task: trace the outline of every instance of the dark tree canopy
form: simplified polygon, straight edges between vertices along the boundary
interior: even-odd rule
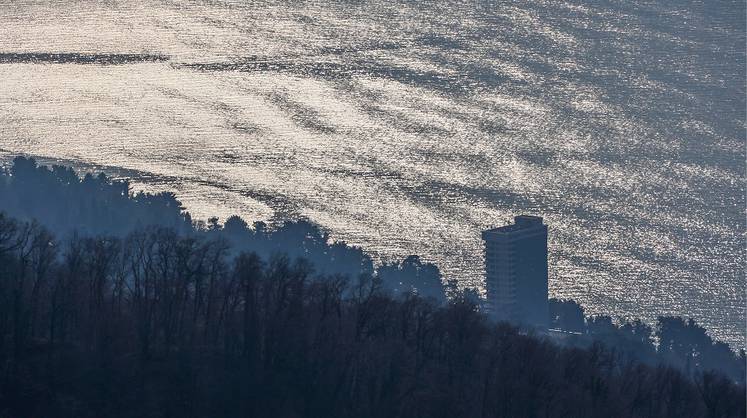
[[[20,222],[0,214],[0,416],[25,417],[207,417],[533,417],[537,416],[612,417],[670,417],[743,416],[745,412],[744,388],[719,374],[707,372],[689,377],[674,368],[629,361],[596,343],[583,347],[561,347],[548,338],[528,335],[506,324],[493,324],[480,312],[469,291],[455,295],[446,306],[407,290],[394,299],[378,277],[366,273],[352,279],[338,274],[318,274],[310,262],[276,254],[267,260],[252,252],[235,253],[221,236],[180,234],[166,227],[135,231],[124,237],[72,237],[63,245],[37,223]],[[679,337],[673,335],[665,350],[692,353]],[[660,331],[663,338],[682,325],[675,321]],[[601,318],[589,327],[610,328],[612,322]],[[693,337],[691,347],[702,349],[704,342]],[[414,259],[408,260],[405,268],[423,267]]]
[[[583,314],[583,308],[574,301],[550,299],[551,326],[560,330],[573,333],[562,341],[568,346],[588,347],[594,342],[600,342],[615,350],[626,359],[651,365],[665,364],[678,369],[690,377],[709,372],[718,372],[741,384],[745,383],[745,368],[747,364],[744,349],[736,353],[726,343],[713,341],[704,328],[700,326],[691,319],[685,319],[678,317],[659,317],[654,328],[637,319],[632,321],[623,321],[617,324],[608,316],[596,316],[585,318]]]

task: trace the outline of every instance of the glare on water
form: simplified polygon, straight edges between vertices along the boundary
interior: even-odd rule
[[[239,215],[251,220],[311,219],[330,231],[333,238],[361,246],[380,260],[417,253],[466,286],[482,286],[481,228],[502,224],[518,213],[541,214],[550,226],[551,295],[579,300],[589,312],[650,319],[665,313],[692,316],[719,338],[744,347],[745,69],[743,3],[715,5],[635,2],[599,6],[591,2],[392,2],[120,1],[90,3],[23,0],[0,4],[0,150],[4,156],[26,153],[84,167],[100,167],[133,179],[138,189],[174,190],[195,217]],[[52,60],[36,59],[48,53],[73,54]]]

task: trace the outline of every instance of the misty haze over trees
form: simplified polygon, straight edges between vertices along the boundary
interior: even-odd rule
[[[328,274],[345,274],[355,278],[360,274],[374,274],[373,261],[359,248],[347,246],[344,242],[331,243],[327,234],[308,221],[287,222],[273,229],[261,221],[250,226],[238,216],[229,217],[221,228],[218,218],[194,222],[171,192],[154,194],[138,193],[131,196],[128,181],[108,179],[102,172],[95,176],[88,173],[81,180],[72,168],[60,166],[46,167],[37,165],[36,160],[17,157],[8,173],[0,173],[0,211],[26,221],[36,220],[62,239],[74,234],[85,236],[105,236],[123,237],[135,230],[153,226],[169,228],[178,234],[196,235],[222,239],[230,243],[230,252],[248,251],[256,253],[265,260],[273,254],[281,253],[292,259],[302,257],[313,262],[316,272]],[[444,300],[444,290],[440,273],[435,265],[422,263],[417,256],[411,256],[401,262],[386,264],[377,269],[377,273],[389,290],[399,293],[416,289],[418,293]]]
[[[744,353],[736,356],[726,343],[714,342],[697,323],[679,318],[660,318],[655,328],[638,321],[615,324],[610,317],[584,317],[583,308],[571,301],[551,301],[551,327],[566,330],[565,338],[553,339],[489,321],[480,310],[475,291],[459,291],[453,283],[444,284],[438,268],[415,257],[377,267],[360,249],[333,242],[316,226],[303,220],[275,227],[231,217],[221,226],[215,217],[206,223],[193,222],[172,193],[130,195],[128,183],[88,174],[82,180],[70,167],[38,167],[33,159],[19,158],[0,178],[0,416],[271,416],[442,417],[537,416],[745,416]]]

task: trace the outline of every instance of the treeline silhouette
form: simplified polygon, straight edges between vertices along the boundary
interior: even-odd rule
[[[87,173],[81,179],[72,168],[54,164],[51,168],[37,164],[35,159],[18,156],[14,159],[10,169],[0,171],[0,211],[24,221],[36,221],[61,238],[76,234],[82,236],[95,236],[102,235],[123,237],[135,230],[151,226],[172,228],[177,234],[225,239],[230,245],[229,250],[233,255],[243,251],[255,252],[266,261],[274,254],[283,253],[291,259],[302,257],[312,262],[318,272],[326,274],[343,274],[355,277],[361,274],[376,274],[381,280],[384,287],[395,293],[415,291],[445,303],[447,293],[455,286],[444,287],[441,273],[435,265],[423,262],[415,255],[398,262],[387,262],[374,271],[373,260],[358,247],[352,247],[343,242],[330,242],[329,236],[316,225],[304,220],[273,225],[255,221],[251,226],[238,216],[231,216],[221,226],[218,218],[210,218],[207,223],[193,220],[172,192],[131,194],[129,181],[108,178],[103,172],[97,175]]]
[[[39,224],[19,222],[2,215],[0,225],[0,416],[131,417],[521,417],[525,416],[626,417],[745,416],[744,388],[719,374],[707,372],[689,378],[673,368],[626,361],[596,343],[587,348],[562,348],[546,339],[524,334],[506,324],[490,323],[468,296],[455,295],[446,306],[408,292],[394,298],[374,276],[363,274],[353,281],[340,275],[316,275],[310,263],[276,255],[266,262],[255,253],[244,252],[229,258],[230,246],[221,238],[182,236],[167,227],[136,231],[125,237],[72,237],[62,246]]]
[[[703,327],[699,326],[694,320],[668,316],[659,317],[654,328],[638,319],[614,323],[611,317],[604,315],[585,317],[583,307],[571,300],[550,299],[550,328],[566,331],[555,340],[565,345],[577,347],[589,347],[595,342],[600,342],[613,349],[626,359],[651,365],[664,364],[674,367],[693,377],[708,371],[716,371],[728,377],[739,384],[744,385],[747,361],[744,349],[734,352],[728,344],[713,340]]]
[[[307,221],[271,226],[231,217],[221,226],[216,218],[194,223],[171,193],[130,195],[129,184],[99,175],[81,177],[66,167],[40,168],[33,159],[17,158],[9,171],[0,174],[0,417],[51,416],[270,416],[277,417],[588,416],[744,416],[744,353],[736,357],[726,344],[713,342],[697,324],[677,318],[661,318],[655,331],[641,322],[615,324],[607,317],[586,318],[582,308],[571,301],[551,301],[553,327],[568,331],[552,338],[491,322],[481,313],[475,291],[457,291],[453,282],[444,286],[438,269],[415,256],[377,267],[360,249],[329,241],[328,236]]]

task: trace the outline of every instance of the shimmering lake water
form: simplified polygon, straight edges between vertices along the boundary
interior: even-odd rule
[[[333,238],[361,246],[380,260],[417,253],[466,285],[482,286],[481,229],[507,223],[515,213],[542,214],[550,227],[551,295],[579,300],[589,312],[650,319],[662,314],[692,315],[718,338],[739,346],[745,346],[745,2],[551,1],[485,2],[307,2],[110,0],[96,1],[17,0],[0,2],[0,147],[3,158],[22,153],[131,178],[139,189],[174,190],[195,217],[239,215],[251,220],[311,219],[330,231]]]

